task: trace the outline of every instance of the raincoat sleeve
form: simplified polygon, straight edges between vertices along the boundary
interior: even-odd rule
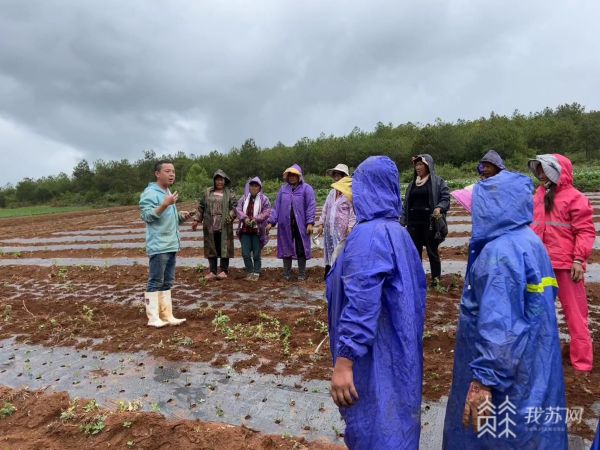
[[[245,220],[247,216],[245,212],[243,210],[246,195],[243,195],[238,201],[235,210],[238,219],[241,221]]]
[[[270,201],[266,195],[261,196],[263,204],[262,202],[261,212],[253,219],[258,223],[265,223],[269,218],[271,214],[271,206]]]
[[[232,219],[235,219],[236,215],[236,210],[238,203],[238,202],[233,191],[230,191],[229,194],[229,206],[228,204],[229,210],[229,214]]]
[[[316,200],[315,193],[312,187],[306,184],[306,188],[304,192],[304,201],[306,213],[306,221],[305,226],[310,224],[314,225],[316,216]]]
[[[450,208],[450,192],[446,181],[440,178],[438,203],[434,206],[437,208],[439,207],[443,213],[447,212]]]
[[[575,237],[574,258],[585,263],[592,253],[595,239],[595,227],[593,221],[593,209],[588,199],[582,194],[572,203],[570,211],[571,215],[571,224],[573,228],[573,233]]]
[[[400,223],[403,227],[407,225],[407,219],[408,201],[412,186],[412,182],[408,184],[403,203],[402,214],[400,217]]]
[[[350,233],[356,224],[356,217],[353,206],[351,202],[349,202],[350,204],[350,212],[348,226],[348,233]]]
[[[341,313],[338,326],[338,341],[336,345],[336,353],[338,357],[343,357],[354,361],[366,355],[374,340],[377,333],[377,327],[382,304],[382,298],[383,286],[387,276],[392,272],[394,267],[392,245],[386,233],[382,235],[360,236],[367,231],[363,229],[346,244],[342,280],[346,302]]]
[[[194,220],[198,221],[200,223],[204,222],[203,221],[204,212],[206,208],[207,200],[207,196],[205,192],[200,198],[198,202],[198,207],[194,217]]]
[[[277,195],[274,208],[271,210],[270,217],[269,216],[268,224],[275,225],[277,225],[278,221],[278,213],[281,206],[281,190],[280,190]]]
[[[333,191],[334,190],[330,191],[323,206],[321,214],[318,220],[315,224],[320,226],[324,225],[324,220],[328,213],[332,200],[332,195]]]
[[[474,264],[472,270],[476,275],[472,287],[475,297],[479,299],[479,307],[477,323],[474,339],[477,356],[470,364],[474,379],[487,386],[503,392],[510,388],[514,381],[515,374],[528,341],[529,324],[525,316],[524,307],[524,298],[527,286],[522,262],[519,264],[517,255],[504,253],[500,250],[486,254],[485,248]]]
[[[139,205],[140,209],[140,216],[143,221],[150,224],[161,217],[156,213],[156,209],[160,206],[157,195],[151,191],[144,191],[140,199]]]

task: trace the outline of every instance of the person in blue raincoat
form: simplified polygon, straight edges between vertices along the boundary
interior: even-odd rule
[[[419,449],[423,362],[422,343],[425,310],[426,282],[420,258],[408,233],[400,224],[398,220],[402,212],[398,169],[391,159],[381,156],[367,158],[356,170],[352,184],[352,194],[357,223],[332,267],[327,279],[328,320],[334,369],[331,384],[331,393],[346,423],[345,442],[350,449]]]
[[[533,216],[532,182],[528,177],[505,170],[476,184],[473,191],[472,235],[457,332],[452,386],[446,412],[443,442],[443,448],[449,450],[472,449],[567,449],[566,404],[562,362],[555,308],[557,285],[550,260],[542,242],[529,227]]]

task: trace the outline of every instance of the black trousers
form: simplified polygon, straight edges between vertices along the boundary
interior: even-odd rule
[[[222,237],[222,232],[214,232],[214,240],[217,254],[221,259],[220,263],[220,267],[223,272],[227,273],[229,268],[229,258],[225,258],[221,257],[221,249]],[[216,274],[217,272],[217,264],[218,258],[216,257],[214,258],[208,258],[209,264],[209,268],[211,273]]]
[[[422,261],[422,253],[423,247],[425,247],[430,263],[431,273],[432,279],[441,277],[441,262],[438,249],[439,243],[438,241],[434,239],[434,233],[429,230],[429,224],[425,223],[426,224],[408,224],[407,229],[419,254]]]

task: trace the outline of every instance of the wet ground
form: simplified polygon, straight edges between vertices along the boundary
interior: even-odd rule
[[[39,399],[51,391],[67,392],[71,397],[92,398],[110,410],[122,402],[139,402],[144,412],[159,410],[170,420],[195,420],[236,425],[227,429],[231,439],[255,439],[244,426],[260,431],[259,435],[296,436],[303,446],[322,438],[331,444],[342,444],[343,424],[327,392],[331,368],[326,330],[327,315],[323,295],[321,250],[316,249],[317,258],[309,261],[309,281],[304,283],[281,282],[281,262],[274,257],[273,246],[266,248],[263,266],[267,269],[260,283],[245,282],[240,257],[233,259],[230,279],[210,284],[204,279],[206,260],[196,255],[202,251],[201,233],[182,227],[184,249],[178,258],[177,280],[174,295],[177,315],[189,319],[182,327],[153,330],[147,329],[141,301],[147,270],[147,259],[143,254],[143,230],[135,208],[117,208],[57,216],[1,220],[0,228],[2,300],[0,304],[0,384],[12,388],[46,389]],[[457,207],[448,216],[450,235],[442,250],[444,278],[441,288],[429,291],[424,351],[424,395],[421,449],[440,449],[445,400],[451,380],[456,319],[466,261],[470,217]],[[569,406],[585,406],[585,420],[571,429],[574,449],[585,448],[580,436],[590,438],[600,411],[600,373],[596,369],[588,381],[575,380],[568,362],[564,362]],[[600,283],[600,260],[588,266],[590,324],[597,339],[600,330]],[[561,340],[569,342],[560,306]],[[255,448],[280,448],[276,444],[261,442]],[[600,209],[600,194],[593,199]],[[595,344],[596,354],[600,354],[600,346]],[[39,394],[22,394],[34,398]]]

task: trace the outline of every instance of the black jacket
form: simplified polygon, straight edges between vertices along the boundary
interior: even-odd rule
[[[422,154],[420,155],[416,155],[427,162],[429,168],[432,192],[430,209],[432,210],[439,207],[444,217],[450,207],[450,193],[446,181],[436,175],[434,161],[430,154]],[[408,185],[403,205],[403,214],[400,219],[401,225],[406,225],[408,221],[408,213],[411,201],[411,192],[417,176],[415,171],[413,181]]]

